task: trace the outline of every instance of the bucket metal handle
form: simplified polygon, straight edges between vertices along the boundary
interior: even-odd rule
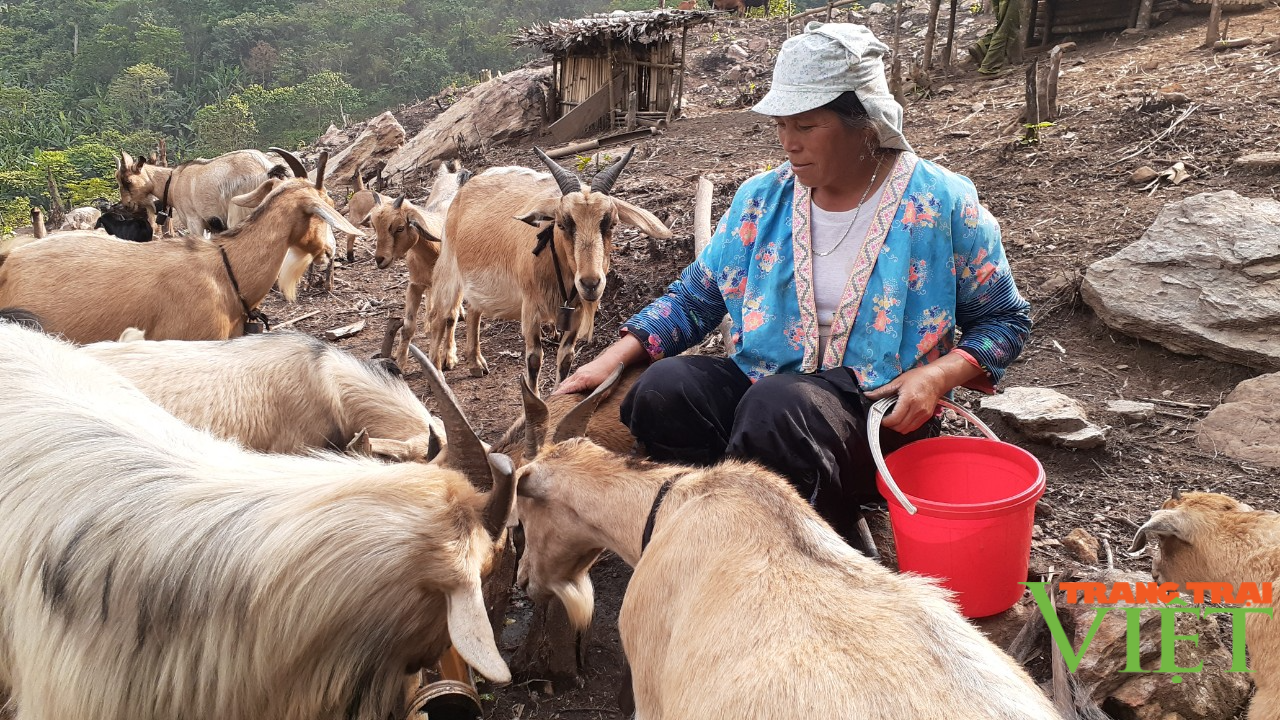
[[[919,511],[899,488],[887,467],[879,441],[879,432],[884,417],[896,403],[898,399],[895,395],[876,401],[872,406],[868,414],[867,429],[868,443],[875,464],[886,484],[902,507],[912,516]],[[939,398],[938,405],[951,410],[975,426],[990,440],[999,441],[999,439],[989,427],[966,409],[943,398]]]

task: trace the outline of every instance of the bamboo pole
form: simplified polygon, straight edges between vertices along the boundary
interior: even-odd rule
[[[950,69],[953,63],[953,53],[958,0],[950,0],[950,15],[943,67]]]
[[[1046,79],[1046,103],[1043,109],[1047,120],[1055,120],[1058,116],[1057,92],[1061,61],[1063,51],[1061,45],[1057,45],[1050,51],[1049,60],[1049,70]]]
[[[685,72],[686,44],[688,30],[687,26],[682,30],[679,69],[679,76],[677,80],[676,96],[673,108],[668,118],[670,120],[677,118],[682,110],[682,98]]]
[[[928,25],[926,32],[924,55],[924,70],[927,72],[932,68],[934,49],[936,41],[936,30],[939,12],[940,12],[941,0],[931,0],[930,7]]]

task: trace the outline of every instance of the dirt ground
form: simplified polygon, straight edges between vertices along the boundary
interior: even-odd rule
[[[919,155],[970,177],[997,219],[1021,290],[1032,302],[1036,329],[1003,385],[1052,387],[1082,402],[1098,421],[1108,422],[1102,406],[1111,399],[1153,399],[1161,410],[1150,423],[1112,427],[1105,449],[1078,451],[1031,443],[997,423],[996,431],[1037,455],[1048,475],[1042,540],[1033,551],[1032,569],[1070,569],[1074,562],[1056,542],[1077,526],[1110,543],[1121,568],[1144,572],[1149,561],[1123,555],[1137,527],[1172,489],[1224,491],[1258,507],[1280,509],[1280,474],[1200,450],[1194,443],[1194,424],[1239,382],[1260,373],[1249,368],[1174,353],[1107,329],[1078,299],[1079,274],[1090,264],[1137,240],[1164,204],[1198,193],[1230,188],[1246,196],[1277,198],[1280,176],[1237,172],[1230,162],[1243,153],[1280,150],[1280,55],[1265,55],[1265,45],[1216,54],[1196,48],[1204,38],[1204,17],[1183,15],[1144,34],[1099,33],[1072,37],[1078,47],[1065,54],[1059,89],[1060,119],[1034,147],[1017,143],[1024,67],[993,78],[981,77],[969,63],[932,77],[931,92],[912,92],[906,111],[906,133]],[[611,342],[621,321],[658,294],[692,257],[692,194],[698,175],[716,182],[715,219],[725,210],[738,183],[783,159],[768,121],[739,107],[768,88],[768,68],[786,29],[776,20],[720,21],[691,33],[686,119],[673,123],[662,137],[641,142],[615,193],[656,212],[675,230],[674,239],[658,242],[621,231],[594,342],[579,348],[579,364]],[[495,691],[489,718],[619,718],[614,701],[623,664],[615,620],[629,571],[613,556],[596,566],[597,614],[587,653],[589,668],[582,687],[553,687],[530,677]],[[365,317],[366,330],[340,344],[359,355],[376,353],[387,314],[400,315],[408,271],[401,265],[379,272],[371,260],[372,242],[361,241],[355,264],[338,266],[333,292],[305,290],[298,305],[286,306],[275,293],[264,307],[276,322],[319,310],[295,326],[314,335]],[[481,379],[456,370],[447,377],[482,438],[496,440],[517,415],[521,343],[516,322],[484,321],[483,346],[492,373]],[[722,80],[732,64],[723,57],[728,44],[764,38],[770,50],[755,58],[758,78],[731,84]],[[1146,191],[1127,183],[1131,171],[1146,164],[1160,171],[1181,159],[1193,177],[1179,186]],[[1273,7],[1231,19],[1230,37],[1265,37],[1280,34],[1280,8]],[[464,159],[471,169],[534,162],[527,143]],[[1140,109],[1153,91],[1177,83],[1191,104],[1164,109]],[[518,592],[501,646],[515,648],[529,608]],[[864,19],[878,34],[889,37],[889,13]],[[980,15],[962,27],[971,38],[992,22]],[[904,53],[918,53],[922,40],[904,36]],[[409,383],[433,405],[419,373]],[[960,390],[959,399],[974,408],[978,395]],[[883,534],[887,521],[882,515],[873,520]],[[407,188],[411,197],[425,194],[426,188]],[[912,11],[916,31],[926,23]]]

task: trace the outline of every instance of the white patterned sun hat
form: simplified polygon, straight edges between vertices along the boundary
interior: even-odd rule
[[[867,27],[854,24],[809,22],[802,33],[784,41],[775,63],[771,88],[762,100],[751,109],[755,112],[776,117],[790,116],[818,108],[834,100],[845,92],[854,90],[876,129],[881,147],[909,151],[911,147],[902,133],[903,110],[889,91],[882,57],[890,50]]]

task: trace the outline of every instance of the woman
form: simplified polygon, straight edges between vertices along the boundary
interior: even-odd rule
[[[872,401],[897,395],[897,406],[885,419],[881,443],[887,453],[911,440],[937,433],[936,401],[959,385],[990,392],[1027,340],[1030,305],[1019,295],[1004,256],[997,223],[979,203],[972,182],[915,156],[901,131],[902,110],[889,93],[881,57],[889,49],[861,25],[809,23],[804,33],[784,42],[776,62],[771,90],[752,110],[773,117],[788,163],[743,183],[708,246],[667,291],[623,325],[622,338],[563,382],[557,393],[596,387],[617,365],[656,361],[632,387],[622,406],[622,419],[654,460],[703,464],[729,457],[757,460],[785,476],[850,543],[856,545],[859,503],[878,498],[864,423]],[[729,357],[679,356],[718,325],[726,311],[732,319]]]

